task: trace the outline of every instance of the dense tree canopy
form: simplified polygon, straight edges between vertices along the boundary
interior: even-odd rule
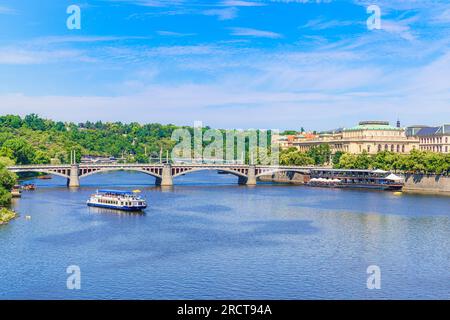
[[[0,116],[0,156],[10,157],[18,164],[27,164],[31,163],[44,164],[55,162],[68,163],[70,159],[70,150],[76,150],[78,161],[82,154],[89,155],[124,157],[131,161],[147,162],[150,155],[160,154],[160,149],[164,152],[173,148],[174,142],[170,139],[173,131],[179,127],[172,125],[150,124],[143,125],[136,123],[124,124],[120,122],[106,123],[99,121],[76,124],[72,123],[55,122],[51,120],[43,119],[33,113],[22,118],[14,115]]]
[[[4,206],[10,203],[11,197],[10,191],[16,182],[16,175],[6,170],[6,167],[13,164],[13,161],[8,158],[0,157],[0,206]]]
[[[414,173],[425,173],[448,174],[450,171],[450,154],[443,154],[413,150],[409,155],[401,154],[385,151],[379,153],[375,155],[369,155],[366,153],[359,155],[343,154],[340,159],[339,163],[335,165],[336,168],[355,169],[379,169],[393,171],[400,171]]]
[[[126,124],[119,122],[88,122],[78,124],[57,122],[41,118],[34,113],[23,118],[12,115],[0,116],[0,156],[5,156],[11,158],[18,164],[25,164],[70,163],[70,150],[75,150],[78,162],[82,155],[111,156],[119,158],[123,157],[125,162],[148,162],[150,157],[159,158],[161,153],[165,157],[167,150],[169,154],[178,142],[171,139],[175,129],[186,129],[194,137],[194,129],[190,127],[181,127],[173,125],[164,125],[156,123],[146,124],[140,124],[136,122]],[[245,139],[245,151],[244,159],[248,162],[253,158],[254,163],[260,163],[261,159],[250,156],[248,135]],[[267,131],[266,145],[270,150],[271,132]],[[224,147],[226,134],[225,130],[219,130],[223,136]],[[242,154],[236,155],[235,160],[242,160]],[[203,141],[203,147],[207,146],[211,141]],[[210,127],[203,127],[204,134]],[[258,131],[257,137],[258,143],[261,136]],[[191,143],[195,143],[192,138]]]

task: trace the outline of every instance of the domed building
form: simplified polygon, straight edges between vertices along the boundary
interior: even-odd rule
[[[357,126],[349,128],[344,128],[322,133],[315,139],[296,142],[293,144],[301,151],[308,151],[311,147],[322,144],[329,144],[333,153],[340,151],[355,154],[360,154],[364,152],[371,154],[375,154],[382,151],[389,151],[397,153],[409,153],[414,149],[418,149],[419,145],[419,140],[415,137],[408,137],[405,132],[405,129],[400,127],[399,121],[396,126],[391,126],[389,122],[385,121],[362,121]]]

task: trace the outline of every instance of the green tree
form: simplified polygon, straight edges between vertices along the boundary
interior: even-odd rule
[[[34,114],[30,114],[26,116],[25,115],[24,121],[25,125],[29,128],[34,130],[38,130],[43,131],[47,129],[44,119],[40,118],[38,115]]]
[[[41,150],[37,150],[35,154],[33,163],[38,164],[49,164],[51,160],[48,154],[45,152]]]
[[[357,156],[352,154],[346,153],[340,157],[339,163],[336,166],[336,168],[341,169],[356,169],[357,167]]]
[[[280,154],[280,164],[283,165],[289,165],[306,166],[313,165],[314,163],[314,159],[313,159],[306,154],[307,153],[300,152],[295,148],[289,148],[289,149],[281,151]]]
[[[0,150],[0,156],[6,156],[12,158],[16,163],[21,164],[30,164],[34,160],[35,154],[33,147],[25,140],[21,138],[15,138],[6,141]]]
[[[358,169],[372,169],[373,165],[373,161],[371,157],[367,154],[367,151],[363,151],[363,153],[356,156],[356,160],[355,167]]]
[[[337,151],[333,156],[332,159],[332,163],[335,168],[339,163],[341,158],[345,153],[341,151]]]
[[[11,199],[11,195],[10,190],[15,185],[16,181],[16,175],[8,171],[6,167],[14,163],[8,158],[0,157],[0,206],[4,206],[10,203]]]
[[[307,153],[309,157],[313,159],[315,164],[318,165],[323,165],[329,162],[331,155],[331,150],[329,144],[320,144],[320,145],[312,147]]]

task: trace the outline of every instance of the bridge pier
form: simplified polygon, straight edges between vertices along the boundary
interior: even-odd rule
[[[156,179],[156,185],[165,187],[166,186],[173,186],[172,168],[170,164],[168,165],[164,165],[163,169],[162,170],[162,177]]]
[[[252,166],[250,166],[248,170],[247,177],[244,177],[240,176],[239,179],[238,183],[241,185],[254,186],[257,184],[256,177],[256,168],[253,164]]]
[[[70,175],[67,182],[68,187],[78,187],[80,186],[79,171],[79,166],[76,164],[72,164],[70,170]]]

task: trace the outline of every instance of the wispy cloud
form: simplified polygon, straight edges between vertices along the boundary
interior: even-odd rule
[[[225,0],[227,1],[223,1],[222,4],[223,6],[242,7],[252,7],[265,6],[266,4],[262,2],[245,1],[239,0]]]
[[[381,23],[381,29],[387,32],[398,36],[403,39],[410,41],[417,39],[410,25],[410,24],[418,20],[418,16],[414,16],[414,17],[406,19],[398,20],[393,20],[383,19]]]
[[[144,55],[149,56],[165,57],[166,56],[197,56],[206,55],[217,54],[221,52],[220,48],[210,45],[197,45],[193,46],[165,46],[148,49],[143,51]]]
[[[445,24],[449,24],[450,22],[450,8],[447,9],[442,11],[441,11],[435,16],[432,22],[440,23]]]
[[[238,11],[235,7],[228,7],[230,8],[218,9],[214,9],[206,10],[202,11],[203,14],[209,16],[215,16],[220,20],[230,20],[236,18]]]
[[[186,2],[183,0],[107,0],[105,1],[116,2],[122,2],[124,3],[147,7],[163,7],[176,6],[184,4]]]
[[[0,50],[0,65],[26,65],[50,63],[56,63],[64,61],[94,62],[96,60],[88,56],[83,52],[78,50],[42,50],[26,49],[11,47],[2,47]]]
[[[5,6],[0,6],[0,14],[15,14],[16,12],[17,11],[13,9]]]
[[[319,30],[329,29],[332,28],[350,26],[358,24],[363,24],[363,22],[352,20],[354,21],[332,20],[327,20],[324,18],[320,18],[318,19],[314,19],[309,21],[305,24],[299,27],[300,28]]]
[[[49,36],[47,37],[43,37],[32,40],[32,42],[40,44],[48,44],[71,43],[86,43],[107,42],[113,42],[131,40],[141,40],[150,39],[150,37],[128,36]]]
[[[157,31],[157,34],[161,36],[176,37],[180,37],[193,36],[197,34],[193,33],[182,33],[170,31],[159,30],[161,31]]]
[[[282,38],[282,35],[274,32],[255,29],[247,28],[241,28],[237,27],[235,28],[231,28],[231,34],[235,36],[255,37],[262,38],[272,38],[270,39]]]

